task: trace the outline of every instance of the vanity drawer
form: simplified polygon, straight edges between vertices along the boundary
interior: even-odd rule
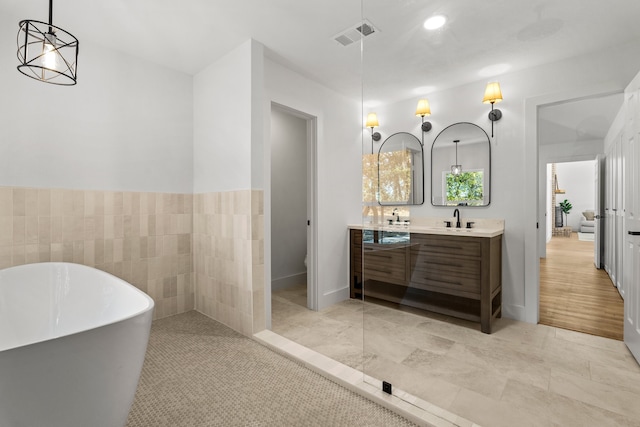
[[[480,294],[481,270],[481,258],[470,255],[475,252],[475,244],[468,248],[459,249],[457,245],[449,241],[462,239],[458,237],[432,240],[426,239],[421,240],[428,243],[417,243],[412,237],[410,285],[418,288],[473,297]],[[431,245],[436,241],[444,246]],[[445,248],[440,252],[436,252],[436,248]],[[456,253],[452,253],[446,249],[453,249]]]
[[[470,276],[449,272],[445,273],[431,269],[426,270],[422,269],[417,269],[412,272],[410,282],[410,286],[422,289],[446,293],[473,298],[479,298],[480,294],[480,275]]]
[[[420,271],[426,271],[433,272],[438,274],[474,278],[480,277],[481,267],[481,260],[474,258],[455,258],[444,256],[429,255],[423,254],[419,254],[411,252],[411,274]]]
[[[402,284],[407,283],[406,248],[382,249],[369,247],[368,245],[365,245],[363,254],[364,256],[364,280],[371,279],[393,283]]]
[[[478,238],[461,236],[450,237],[448,236],[411,233],[411,240],[412,252],[418,252],[424,254],[440,254],[453,255],[457,257],[480,257],[482,253],[481,243]]]

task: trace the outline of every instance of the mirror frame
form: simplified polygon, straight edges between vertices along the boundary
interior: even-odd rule
[[[447,126],[441,131],[438,134],[433,141],[431,149],[431,196],[431,205],[435,207],[444,207],[451,208],[452,206],[441,204],[434,204],[433,190],[434,186],[433,172],[434,168],[433,161],[433,153],[434,147],[438,139],[445,131],[454,126],[461,124],[465,124],[474,126],[482,131],[482,133],[487,137],[489,164],[489,172],[485,178],[485,186],[488,187],[489,191],[488,199],[486,204],[478,205],[466,205],[462,207],[480,208],[489,206],[491,202],[491,182],[492,168],[491,145],[491,140],[485,130],[480,126],[474,123],[468,122],[457,122]]]
[[[423,143],[413,134],[409,132],[400,131],[392,134],[385,139],[380,146],[378,150],[377,164],[378,178],[378,194],[377,201],[380,206],[416,206],[423,205],[425,201],[425,172],[424,149]],[[384,203],[380,201],[379,193],[380,183],[380,155],[381,151],[385,144],[393,137],[400,134],[404,134],[409,135],[415,139],[419,146],[421,151],[422,174],[421,178],[422,188],[422,201],[419,203],[403,203],[399,202],[389,203],[386,202]]]

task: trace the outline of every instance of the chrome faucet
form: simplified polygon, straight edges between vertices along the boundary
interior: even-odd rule
[[[396,222],[400,222],[400,218],[399,216],[398,209],[396,208],[394,208],[392,212],[392,216],[396,216]]]
[[[456,228],[461,228],[460,217],[460,213],[458,209],[456,208],[453,215],[457,220],[456,221]]]

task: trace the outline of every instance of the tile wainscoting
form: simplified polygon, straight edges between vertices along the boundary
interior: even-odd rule
[[[240,190],[236,191],[194,194],[194,263],[196,295],[195,304],[197,310],[243,334],[249,336],[265,328],[264,262],[264,196],[262,190]]]
[[[194,284],[192,246],[193,224],[193,195],[189,194],[103,191],[8,187],[0,187],[0,268],[38,262],[59,261],[79,263],[109,272],[136,286],[151,296],[156,304],[153,318],[161,318],[194,309]]]
[[[264,260],[264,203],[262,190],[246,190],[197,194],[127,192],[7,187],[0,187],[0,268],[38,262],[61,261],[78,263],[104,270],[131,283],[151,296],[156,304],[154,319],[170,316],[195,309],[247,336],[265,329]]]

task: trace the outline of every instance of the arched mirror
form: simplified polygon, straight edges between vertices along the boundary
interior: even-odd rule
[[[472,123],[462,122],[450,125],[439,133],[433,143],[431,153],[431,201],[433,206],[486,206],[490,204],[491,162],[491,149],[489,137],[482,128]]]
[[[419,205],[424,203],[424,169],[423,148],[419,139],[412,134],[405,132],[400,132],[390,136],[381,144],[378,154],[378,204],[383,205]]]

